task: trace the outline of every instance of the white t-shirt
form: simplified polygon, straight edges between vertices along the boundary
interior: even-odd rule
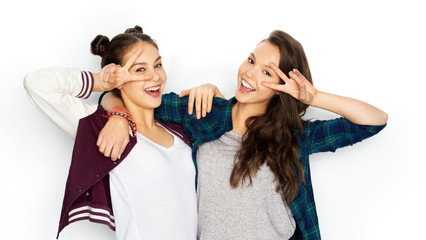
[[[181,240],[196,239],[197,231],[197,201],[195,189],[195,170],[191,155],[191,148],[180,139],[172,134],[174,138],[174,145],[168,148],[153,142],[141,134],[137,132],[137,143],[125,160],[110,173],[110,181],[111,195],[116,225],[117,239],[140,240],[147,239],[152,240],[156,239],[161,240]]]

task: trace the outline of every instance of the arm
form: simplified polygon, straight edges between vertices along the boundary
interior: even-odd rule
[[[340,96],[325,92],[317,91],[313,98],[313,102],[309,105],[333,112],[342,116],[354,123],[362,125],[374,125],[374,126],[386,124],[388,116],[385,112],[369,104],[356,99]]]
[[[197,118],[205,117],[207,112],[211,112],[213,97],[224,97],[216,86],[210,84],[206,84],[198,87],[183,91],[179,96],[173,93],[163,95],[162,100],[162,104],[155,111],[155,118],[163,122],[168,123],[181,124],[186,111],[191,115],[193,111],[194,101],[195,101],[196,112]],[[100,133],[97,143],[99,149],[105,156],[109,157],[113,160],[120,159],[122,153],[129,140],[127,121],[119,118],[110,118],[107,123]],[[122,100],[111,93],[105,93],[101,96],[100,103],[107,112],[112,109],[125,108]],[[189,95],[188,99],[183,97]]]
[[[303,129],[303,134],[301,137],[301,145],[308,150],[308,154],[311,154],[319,152],[325,152],[329,151],[334,152],[339,148],[352,145],[370,137],[381,131],[386,125],[373,126],[367,125],[358,125],[344,118],[338,118],[331,120],[319,120],[306,123]]]
[[[276,90],[285,92],[302,102],[306,104],[334,112],[344,117],[339,119],[322,121],[307,122],[304,127],[301,144],[304,145],[310,154],[317,152],[334,151],[339,148],[354,144],[374,135],[381,131],[385,126],[388,117],[386,113],[379,109],[367,103],[354,99],[323,92],[316,90],[304,76],[299,71],[294,70],[289,73],[290,78],[287,78],[275,65],[271,64],[271,66],[278,75],[285,81],[285,85],[261,83],[266,87],[270,87]]]
[[[302,102],[309,105],[333,112],[340,115],[354,123],[362,125],[374,125],[374,126],[386,124],[388,116],[385,112],[373,106],[362,101],[346,97],[336,95],[316,90],[312,85],[299,71],[295,69],[289,73],[290,79],[278,68],[274,64],[270,64],[271,68],[277,73],[279,77],[285,81],[285,85],[265,83],[266,82],[261,83],[266,87],[269,87],[273,89],[287,93]]]
[[[215,85],[211,84],[205,84],[198,87],[190,88],[192,89],[183,90],[179,95],[179,97],[189,96],[188,99],[188,114],[193,114],[194,102],[195,102],[196,113],[197,119],[207,116],[205,115],[210,112],[212,107],[213,97],[225,98],[220,91]],[[104,109],[108,111],[114,108],[125,108],[122,100],[110,93],[105,93],[102,98],[100,102]],[[164,94],[163,97],[164,100]]]
[[[79,119],[84,117],[92,113],[96,110],[96,106],[84,104],[81,99],[88,98],[92,90],[94,81],[91,72],[83,72],[77,69],[72,69],[55,67],[53,68],[41,69],[35,72],[27,74],[24,79],[24,88],[26,89],[29,100],[41,113],[47,117],[60,128],[73,138],[75,138]]]

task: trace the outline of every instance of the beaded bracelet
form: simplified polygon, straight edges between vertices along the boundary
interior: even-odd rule
[[[125,113],[114,111],[117,109],[113,109],[109,111],[108,110],[107,115],[103,115],[103,117],[105,117],[109,119],[112,117],[118,117],[123,118],[127,120],[130,127],[132,131],[132,134],[135,139],[136,136],[137,128],[135,123],[131,120],[130,116],[126,114]]]
[[[114,108],[108,111],[109,112],[120,112],[125,114],[129,116],[130,117],[132,116],[131,113],[124,108]]]

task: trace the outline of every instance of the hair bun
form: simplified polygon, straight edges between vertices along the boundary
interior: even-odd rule
[[[126,29],[125,33],[143,33],[143,29],[139,26],[137,24],[134,28],[130,28]]]
[[[93,41],[91,43],[91,53],[102,57],[104,55],[106,47],[109,43],[110,41],[108,37],[101,35],[97,35]]]

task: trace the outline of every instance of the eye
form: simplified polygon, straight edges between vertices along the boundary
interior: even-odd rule
[[[269,76],[273,76],[266,70],[262,71],[267,75]]]
[[[249,57],[248,60],[248,61],[250,64],[254,64],[254,60],[253,59]]]
[[[140,68],[136,69],[136,72],[141,72],[145,71],[145,68]]]
[[[162,63],[158,63],[160,64],[156,64],[155,67],[155,68],[159,68],[163,66]]]

